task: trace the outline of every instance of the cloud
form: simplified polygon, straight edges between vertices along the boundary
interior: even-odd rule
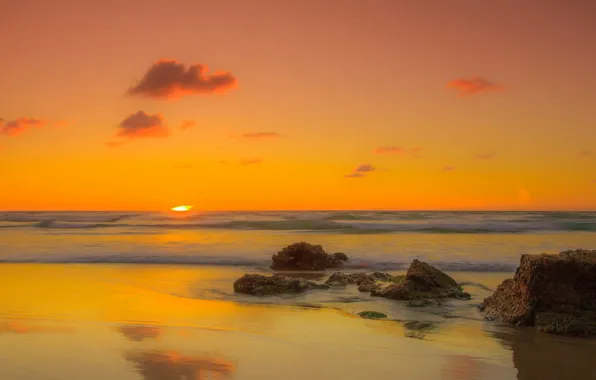
[[[46,125],[47,121],[31,118],[23,117],[15,120],[7,121],[0,118],[0,133],[9,136],[15,136],[19,135],[24,132],[24,131],[33,127],[42,127]]]
[[[162,115],[158,114],[150,115],[142,111],[137,111],[139,112],[127,116],[119,125],[118,137],[140,138],[143,137],[167,137],[169,134],[169,130],[165,124],[165,121]]]
[[[197,64],[187,67],[183,64],[175,60],[160,60],[153,64],[138,83],[127,91],[127,95],[137,95],[155,98],[168,99],[173,99],[188,95],[203,94],[210,94],[224,92],[236,86],[237,80],[232,74],[227,72],[207,74],[208,69],[205,65]]]
[[[196,124],[196,122],[192,120],[184,120],[180,126],[179,129],[181,130],[185,130],[194,127]]]
[[[244,159],[240,161],[239,165],[244,166],[251,165],[255,165],[263,163],[263,160],[261,159]]]
[[[353,172],[344,176],[346,178],[360,178],[364,177],[366,173],[369,173],[375,171],[376,169],[373,165],[369,164],[361,164],[355,168]]]
[[[459,92],[458,96],[467,96],[490,92],[499,91],[503,89],[500,86],[488,80],[482,78],[476,77],[469,78],[460,78],[452,81],[447,84],[447,87],[457,90]]]
[[[579,153],[579,157],[584,158],[589,158],[594,157],[594,154],[590,151],[583,151]]]
[[[423,150],[422,149],[421,147],[414,147],[410,149],[410,153],[414,153],[412,154],[418,153]]]
[[[450,172],[455,171],[456,168],[453,166],[445,166],[441,169],[445,172]]]
[[[362,173],[372,172],[376,170],[376,168],[370,164],[360,164],[355,170],[355,172]]]
[[[278,133],[274,132],[256,132],[252,133],[246,133],[241,135],[241,138],[249,140],[258,140],[273,139],[281,137],[282,136]]]
[[[377,148],[373,151],[373,153],[378,154],[400,154],[404,153],[404,149],[400,147],[394,146],[385,146]]]
[[[364,177],[364,175],[363,173],[355,172],[354,173],[348,174],[343,177],[348,178],[360,178]]]
[[[497,153],[493,151],[489,152],[478,154],[474,156],[476,159],[487,160],[495,158],[497,155]]]

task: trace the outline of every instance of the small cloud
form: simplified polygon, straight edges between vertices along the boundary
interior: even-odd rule
[[[227,160],[222,160],[218,161],[218,163],[228,165],[226,164],[230,164],[231,163]]]
[[[594,157],[594,156],[593,152],[589,151],[583,151],[579,153],[579,157],[582,158],[589,158]]]
[[[594,184],[596,184],[596,179],[593,179],[591,182]]]
[[[207,94],[217,93],[226,91],[236,86],[237,80],[231,73],[225,72],[216,73],[209,75],[207,67],[201,64],[190,65],[187,69],[186,65],[174,60],[159,60],[151,66],[140,81],[134,86],[127,91],[127,95],[137,95],[155,98],[168,99],[175,99],[186,95]]]
[[[376,168],[370,164],[360,164],[355,170],[355,172],[359,173],[363,173],[372,172],[376,170]]]
[[[58,128],[64,128],[68,127],[69,123],[69,122],[65,120],[61,120],[53,123],[53,127]]]
[[[24,132],[24,131],[33,127],[42,127],[46,125],[47,121],[31,118],[24,117],[10,121],[6,121],[0,118],[0,133],[4,134],[8,136],[15,136],[19,135]]]
[[[470,78],[460,78],[452,81],[447,84],[447,87],[457,90],[459,92],[458,96],[467,96],[479,94],[489,92],[493,92],[503,90],[500,86],[488,80],[482,78],[476,77]]]
[[[253,133],[246,133],[241,135],[241,138],[249,140],[258,140],[273,139],[281,137],[282,136],[278,133],[274,132],[257,132]]]
[[[244,159],[239,162],[239,165],[244,166],[251,165],[255,165],[260,164],[264,161],[261,159]]]
[[[360,178],[364,177],[364,175],[363,173],[355,172],[354,173],[348,174],[343,177],[348,178]]]
[[[490,152],[489,152],[478,154],[474,156],[476,159],[485,160],[487,160],[495,158],[497,155],[497,153],[493,151],[492,151]]]
[[[414,147],[410,149],[410,153],[418,153],[423,150],[422,149],[421,147],[420,147]]]
[[[445,166],[441,169],[445,172],[451,172],[455,170],[456,168],[453,166]]]
[[[146,339],[153,339],[157,338],[160,334],[160,329],[156,327],[139,325],[123,325],[118,328],[118,331],[127,338],[132,341],[136,342],[140,342]]]
[[[158,114],[151,115],[146,113],[143,111],[137,111],[139,112],[128,115],[118,126],[117,138],[124,138],[125,140],[105,142],[108,147],[117,147],[133,141],[134,139],[151,137],[152,138],[164,138],[169,136],[169,128],[165,125],[165,121],[162,115]]]
[[[378,154],[400,154],[404,153],[404,149],[400,147],[394,146],[385,146],[377,148],[373,151],[373,153]]]
[[[369,173],[375,171],[376,169],[373,165],[369,164],[361,164],[355,168],[353,172],[344,176],[346,178],[360,178],[365,176],[365,173]]]
[[[193,168],[193,165],[189,164],[181,164],[179,165],[175,165],[171,167],[174,169],[188,170]]]
[[[196,122],[192,120],[186,120],[184,121],[183,121],[179,128],[181,130],[185,130],[194,127],[196,124]]]

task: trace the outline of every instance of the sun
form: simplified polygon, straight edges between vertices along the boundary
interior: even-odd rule
[[[179,206],[178,206],[171,208],[172,211],[179,212],[186,212],[192,209],[193,207],[193,205],[181,205]]]

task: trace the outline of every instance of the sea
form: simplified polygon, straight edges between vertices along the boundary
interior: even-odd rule
[[[485,272],[514,272],[521,254],[554,253],[564,250],[581,248],[596,249],[596,212],[517,212],[343,211],[178,212],[162,212],[0,212],[0,262],[75,263],[124,263],[238,266],[266,269],[271,261],[271,256],[288,244],[304,241],[322,245],[327,252],[345,252],[351,260],[346,267],[376,270],[397,270],[406,268],[413,259],[425,260],[443,270]]]
[[[522,254],[555,253],[572,248],[596,249],[596,212],[449,212],[341,211],[167,212],[0,212],[0,380],[108,379],[137,380],[227,379],[232,380],[370,379],[471,380],[596,380],[596,340],[544,334],[531,327],[521,328],[484,320],[477,307],[505,279],[513,276]],[[426,261],[447,272],[472,296],[470,300],[449,299],[423,307],[412,307],[406,302],[376,297],[358,291],[356,286],[261,297],[234,293],[233,282],[247,273],[270,275],[271,256],[289,244],[302,241],[321,245],[328,253],[343,252],[350,258],[343,271],[382,271],[402,275],[414,258]],[[323,283],[331,271],[284,274]],[[379,321],[360,318],[362,311],[373,311],[387,315]]]

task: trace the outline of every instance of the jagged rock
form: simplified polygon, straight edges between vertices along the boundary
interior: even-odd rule
[[[519,266],[513,279],[504,280],[492,295],[484,300],[479,309],[484,312],[486,319],[495,320],[517,325],[535,326],[545,332],[572,335],[596,335],[596,250],[576,250],[574,251],[564,251],[558,254],[522,255]]]
[[[291,278],[287,278],[278,275],[270,276],[266,276],[254,274],[246,274],[234,282],[234,291],[238,293],[260,296],[280,294],[295,294],[304,292],[311,289],[329,289],[328,285],[314,283],[303,279]]]
[[[339,252],[332,255],[325,252],[321,245],[314,245],[304,242],[300,242],[288,246],[284,248],[276,254],[272,256],[272,262],[271,269],[278,270],[324,270],[330,268],[335,268],[340,266],[349,258],[343,253]]]
[[[455,280],[446,274],[430,265],[415,259],[411,264],[405,276],[400,279],[395,283],[388,286],[376,288],[372,290],[371,295],[376,296],[399,300],[414,300],[418,299],[451,298],[469,299],[469,294],[465,293]]]

